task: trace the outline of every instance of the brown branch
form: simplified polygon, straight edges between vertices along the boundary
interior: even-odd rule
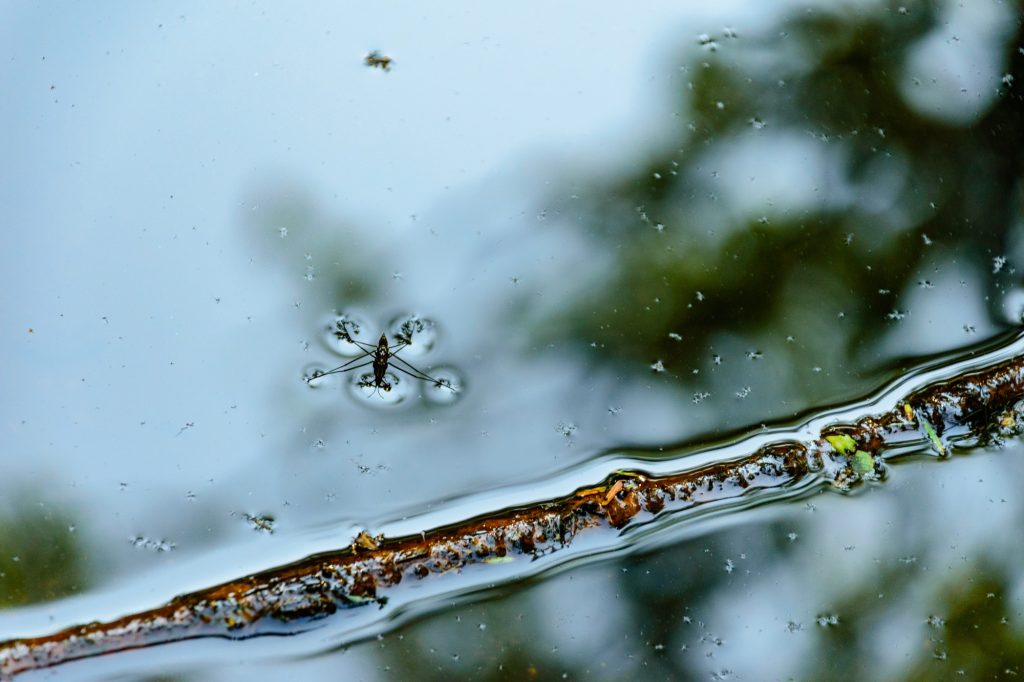
[[[863,418],[851,425],[828,425],[812,442],[794,440],[766,445],[748,456],[667,475],[652,476],[640,471],[616,471],[598,484],[563,497],[411,536],[388,538],[361,533],[350,546],[176,598],[158,608],[114,620],[69,628],[46,636],[0,642],[0,676],[7,678],[21,672],[102,654],[201,637],[245,638],[274,633],[298,633],[340,610],[386,602],[389,590],[403,581],[417,581],[479,565],[502,563],[514,557],[537,558],[565,550],[581,535],[601,528],[616,530],[664,515],[746,495],[757,489],[778,489],[800,483],[848,490],[863,479],[878,479],[885,473],[883,454],[892,447],[928,443],[942,456],[946,455],[950,433],[982,438],[1020,433],[1018,402],[1024,395],[1024,356],[1017,356],[986,368],[966,373],[906,395],[888,412]]]

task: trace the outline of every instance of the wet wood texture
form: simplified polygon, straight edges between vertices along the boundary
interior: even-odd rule
[[[46,636],[0,642],[0,676],[10,678],[22,671],[48,667],[83,658],[200,637],[245,638],[274,633],[298,633],[341,611],[385,603],[391,590],[401,582],[429,580],[474,566],[503,563],[513,557],[537,557],[565,550],[586,533],[616,531],[634,523],[708,503],[748,495],[754,490],[789,486],[814,476],[819,484],[846,491],[864,479],[877,479],[885,473],[884,452],[895,446],[925,442],[940,456],[948,455],[946,437],[951,433],[983,441],[1020,434],[1024,412],[1019,403],[1024,395],[1024,357],[1016,357],[996,365],[959,376],[904,396],[891,411],[864,417],[852,424],[828,426],[813,441],[786,440],[763,447],[745,457],[663,476],[652,476],[640,471],[615,471],[602,481],[569,495],[523,508],[502,511],[412,536],[388,538],[361,533],[350,546],[178,597],[152,610],[62,630]]]

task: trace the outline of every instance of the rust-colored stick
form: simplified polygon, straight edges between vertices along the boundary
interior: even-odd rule
[[[386,539],[362,534],[348,547],[175,598],[163,606],[108,622],[76,626],[45,636],[0,642],[0,676],[8,678],[20,672],[107,653],[206,636],[245,638],[263,634],[300,632],[340,609],[385,602],[387,590],[404,580],[421,580],[478,564],[497,563],[510,556],[536,557],[566,549],[582,534],[596,528],[619,529],[661,513],[676,512],[714,501],[736,498],[756,488],[778,488],[816,477],[821,484],[845,490],[863,478],[878,478],[885,468],[881,458],[886,447],[930,440],[941,455],[946,453],[942,435],[954,428],[983,438],[994,433],[1016,434],[1022,431],[1017,403],[1024,395],[1024,357],[1018,356],[984,369],[967,373],[907,395],[890,412],[862,418],[854,424],[825,427],[815,441],[787,441],[765,446],[746,457],[668,475],[652,476],[639,471],[617,471],[593,487],[578,490],[571,495],[412,536]]]

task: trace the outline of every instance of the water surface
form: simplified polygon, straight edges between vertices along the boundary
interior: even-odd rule
[[[829,406],[854,402],[935,354],[962,349],[1020,324],[1021,290],[1021,11],[1018,3],[736,3],[704,8],[661,3],[629,12],[604,13],[580,2],[545,8],[543,21],[519,8],[306,7],[300,12],[269,7],[5,9],[0,76],[8,102],[0,113],[7,140],[2,179],[0,375],[0,607],[35,607],[5,614],[0,637],[26,635],[151,607],[167,597],[291,560],[309,548],[347,544],[358,531],[474,496],[482,513],[502,506],[496,490],[586,468],[607,450],[703,443],[766,423],[786,425]],[[401,671],[518,678],[526,673],[612,678],[641,675],[839,676],[851,666],[894,678],[932,678],[1021,660],[1021,589],[1011,539],[1021,520],[1017,443],[1002,451],[902,466],[892,481],[857,495],[766,507],[697,527],[658,547],[511,586],[500,599],[436,605],[416,621],[347,649],[283,643],[275,666],[246,664],[253,643],[202,643],[172,651],[134,653],[129,665],[201,679],[348,675],[370,679]],[[324,334],[324,322],[342,313],[360,317],[372,341],[397,317],[415,313],[437,322],[434,347],[410,362],[457,371],[465,388],[452,404],[431,403],[414,390],[398,405],[352,393],[344,382],[311,390],[302,372],[343,362]],[[373,49],[393,59],[387,71],[364,63]],[[979,655],[973,627],[998,646]]]

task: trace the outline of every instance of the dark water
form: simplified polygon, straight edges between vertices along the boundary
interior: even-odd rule
[[[0,306],[0,637],[27,635],[152,607],[172,596],[349,542],[358,532],[426,513],[464,517],[505,507],[508,486],[546,496],[545,482],[574,471],[587,486],[601,452],[703,442],[857,401],[912,367],[1018,327],[1022,310],[1022,13],[1020,3],[731,4],[705,8],[659,6],[605,15],[584,4],[545,8],[544,22],[519,9],[304,8],[65,9],[5,8],[0,79],[5,93]],[[427,676],[620,678],[841,679],[936,679],[1024,674],[1024,584],[1020,571],[1020,445],[945,460],[913,459],[896,466],[889,481],[856,492],[761,506],[674,529],[655,543],[486,591],[426,600],[403,620],[344,639],[307,636],[269,643],[201,642],[58,670],[58,677],[159,674],[195,679]],[[326,326],[342,314],[361,321],[368,342],[412,314],[433,321],[430,342],[404,352],[412,364],[460,386],[454,401],[406,375],[384,396],[363,394],[344,373],[313,389],[302,376],[347,360]],[[386,71],[363,61],[373,49],[393,60]]]

